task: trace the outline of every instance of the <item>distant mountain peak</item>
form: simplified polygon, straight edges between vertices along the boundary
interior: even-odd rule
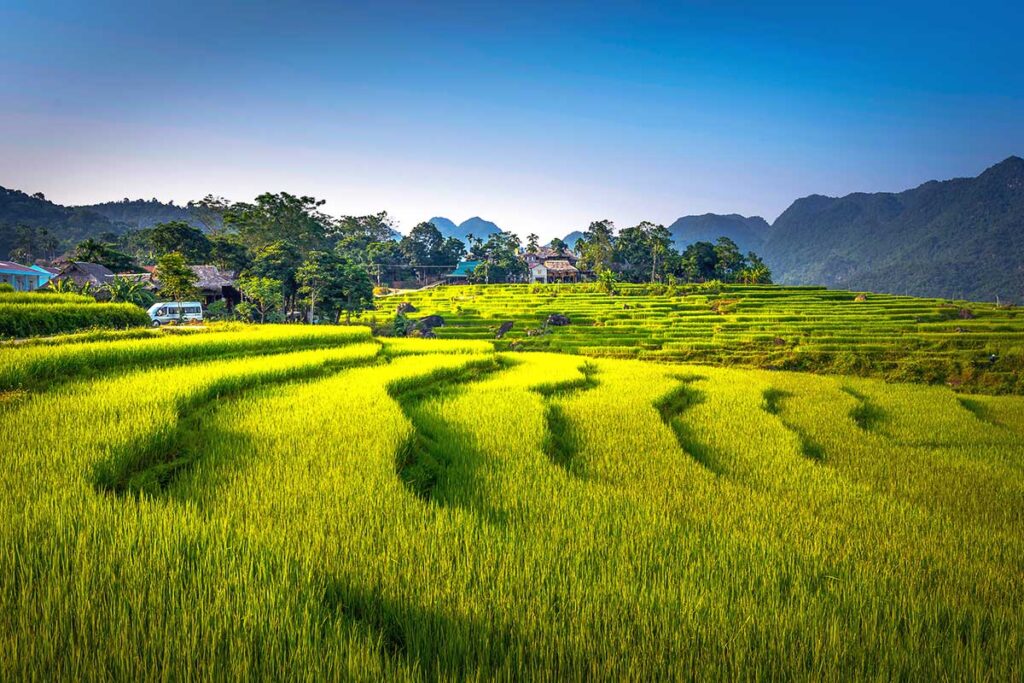
[[[476,238],[485,239],[493,233],[501,232],[501,228],[494,223],[478,216],[474,216],[456,225],[452,220],[444,217],[432,217],[429,222],[433,224],[441,233],[445,237],[454,237],[467,244],[469,234]]]

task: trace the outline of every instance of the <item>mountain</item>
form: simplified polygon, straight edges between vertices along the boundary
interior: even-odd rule
[[[38,252],[57,253],[89,237],[95,237],[105,233],[114,235],[123,233],[127,228],[92,210],[84,207],[65,207],[49,201],[40,193],[29,195],[23,192],[0,187],[0,255],[6,258],[8,254],[24,237],[21,226],[32,228],[46,228],[48,236],[56,242],[51,246],[37,248]]]
[[[435,225],[444,237],[454,237],[468,245],[468,235],[472,234],[475,237],[485,241],[489,235],[502,231],[496,224],[478,217],[472,217],[457,225],[448,218],[440,217],[433,217],[429,222]]]
[[[576,230],[566,235],[563,239],[567,246],[571,249],[575,246],[576,241],[583,237],[584,233],[582,231]]]
[[[778,282],[816,284],[853,289],[982,300],[1024,301],[1024,160],[1012,156],[975,177],[930,182],[900,193],[857,193],[838,198],[814,195],[797,200],[775,221],[762,251]]]
[[[97,213],[116,223],[120,223],[133,228],[147,228],[157,224],[173,221],[183,221],[191,223],[194,227],[203,228],[202,224],[195,218],[187,207],[177,206],[172,202],[168,203],[161,202],[156,199],[146,200],[126,200],[109,202],[70,208],[87,210]]]
[[[732,239],[743,252],[752,251],[759,252],[772,227],[760,216],[745,217],[737,214],[722,215],[710,214],[685,216],[678,219],[669,226],[676,248],[682,251],[688,245],[698,241],[713,242],[723,236]]]

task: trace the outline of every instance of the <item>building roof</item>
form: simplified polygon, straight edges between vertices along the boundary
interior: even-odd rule
[[[28,275],[39,276],[40,272],[14,262],[6,261],[0,261],[0,272],[18,275]]]
[[[73,279],[85,279],[90,280],[98,284],[103,284],[114,277],[114,273],[106,267],[100,264],[77,261],[72,261],[63,267],[60,272],[61,276],[69,277]]]
[[[470,261],[461,261],[453,271],[447,275],[447,277],[456,278],[468,278],[472,271],[482,262],[478,260],[474,260]]]
[[[222,272],[214,265],[190,265],[190,267],[197,276],[196,286],[200,289],[207,290],[219,290],[224,287],[229,287],[234,286],[235,281],[226,274]]]
[[[535,253],[527,253],[523,256],[530,261],[540,262],[552,259],[566,260],[571,264],[577,260],[577,257],[567,249],[563,251],[559,251],[548,247],[542,247]]]
[[[549,275],[557,277],[565,277],[577,275],[580,271],[564,259],[546,259],[543,264]]]

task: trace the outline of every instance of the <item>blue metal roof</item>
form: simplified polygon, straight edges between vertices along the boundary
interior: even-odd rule
[[[458,264],[454,271],[448,274],[447,277],[460,278],[467,278],[472,272],[482,261],[477,260],[473,260],[471,261],[463,261]]]

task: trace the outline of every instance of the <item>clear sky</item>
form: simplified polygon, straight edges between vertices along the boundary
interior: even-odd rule
[[[667,224],[682,214],[711,212],[757,214],[772,220],[800,195],[905,189],[930,179],[972,175],[1012,154],[1024,155],[1024,10],[1019,2],[924,3],[544,2],[144,2],[0,0],[0,185],[44,194],[59,203],[89,203],[126,197],[186,201],[212,192],[238,201],[278,189],[324,198],[331,214],[360,214],[388,210],[404,229],[437,214],[460,221],[477,214],[524,235],[532,230],[546,239],[609,217],[622,227],[646,218]]]

